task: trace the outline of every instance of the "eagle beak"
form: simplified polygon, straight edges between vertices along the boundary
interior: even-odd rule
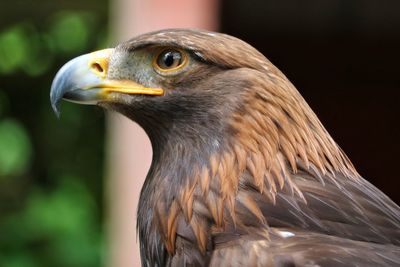
[[[163,94],[163,89],[159,88],[149,88],[141,85],[130,80],[113,80],[107,78],[109,62],[113,49],[105,49],[80,56],[69,61],[58,71],[52,83],[50,94],[51,106],[58,117],[60,113],[59,105],[62,99],[81,104],[96,104],[105,101],[112,101],[113,97],[112,93],[151,95],[158,96]]]

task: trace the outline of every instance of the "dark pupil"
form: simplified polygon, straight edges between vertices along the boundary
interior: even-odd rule
[[[164,54],[162,62],[163,62],[164,67],[168,67],[167,68],[178,66],[180,64],[181,56],[179,52],[173,51],[169,51]]]

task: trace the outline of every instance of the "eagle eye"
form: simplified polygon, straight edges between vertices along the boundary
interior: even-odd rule
[[[180,69],[186,65],[187,61],[187,56],[185,52],[179,49],[172,48],[168,48],[163,50],[162,50],[158,53],[153,62],[153,66],[154,66],[156,70],[162,73],[167,73],[174,72]]]

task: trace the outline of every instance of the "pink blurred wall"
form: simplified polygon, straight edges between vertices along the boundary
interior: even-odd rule
[[[108,176],[106,182],[106,202],[108,220],[107,225],[107,248],[106,267],[117,267],[140,266],[139,250],[136,235],[136,212],[140,191],[151,162],[152,155],[150,142],[148,138],[140,127],[119,114],[108,114]],[[123,41],[142,33],[165,28],[199,28],[213,30],[218,29],[218,0],[113,0],[111,4],[111,27],[112,37],[118,41]]]

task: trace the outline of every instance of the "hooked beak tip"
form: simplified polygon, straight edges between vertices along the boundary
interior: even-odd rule
[[[63,92],[61,92],[55,88],[56,86],[54,80],[53,83],[51,87],[52,88],[50,92],[50,100],[51,106],[57,118],[60,118],[60,104],[62,97],[60,94]]]
[[[53,111],[58,119],[60,118],[60,113],[61,113],[60,111],[59,104],[52,104],[52,107]]]

